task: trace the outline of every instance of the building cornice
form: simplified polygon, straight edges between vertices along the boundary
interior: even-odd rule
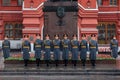
[[[83,7],[79,2],[78,5],[78,6],[82,8],[83,10],[90,11],[98,11],[98,6],[96,1],[96,8],[87,8]]]
[[[22,13],[24,11],[0,11],[0,13]]]
[[[120,13],[120,11],[100,11],[97,13],[102,14],[113,14]]]
[[[24,4],[24,0],[23,3],[22,10],[26,10],[31,11],[29,10],[36,11],[37,10],[44,5],[44,2],[43,2],[40,4],[39,5],[37,8],[25,8]]]

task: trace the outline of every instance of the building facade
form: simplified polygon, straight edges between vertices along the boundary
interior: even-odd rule
[[[3,40],[5,35],[10,36],[8,37],[12,40],[19,40],[26,34],[30,35],[30,39],[34,39],[36,33],[40,33],[42,36],[42,40],[44,37],[44,31],[46,31],[45,26],[46,22],[47,23],[45,14],[47,13],[43,10],[45,6],[45,2],[46,4],[47,2],[53,4],[62,3],[61,5],[68,2],[68,4],[72,5],[73,2],[77,3],[77,14],[76,13],[72,13],[75,14],[76,24],[77,22],[76,26],[73,26],[73,30],[75,28],[77,29],[76,33],[78,34],[78,38],[80,41],[82,33],[83,34],[86,34],[89,40],[91,34],[95,34],[97,35],[96,37],[98,41],[100,49],[101,49],[108,51],[110,50],[106,48],[103,49],[103,47],[108,47],[108,45],[112,37],[112,35],[116,35],[120,46],[120,0],[23,0],[0,0],[0,39]],[[47,28],[48,31],[53,28]],[[68,24],[67,22],[66,20],[66,24]],[[70,14],[65,13],[68,15]],[[48,5],[50,5],[49,3]],[[71,30],[70,32],[72,32]],[[63,32],[64,34],[64,31]]]

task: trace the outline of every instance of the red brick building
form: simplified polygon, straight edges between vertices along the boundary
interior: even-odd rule
[[[120,0],[67,0],[64,2],[70,2],[70,4],[73,2],[77,2],[78,9],[77,14],[77,26],[76,26],[78,37],[80,40],[82,34],[86,34],[88,36],[88,40],[91,34],[96,34],[98,38],[98,43],[101,45],[98,45],[102,48],[103,45],[107,47],[106,45],[109,44],[110,39],[111,41],[111,36],[114,34],[116,34],[120,46]],[[44,32],[45,20],[45,15],[44,17],[45,12],[43,11],[44,5],[45,2],[48,1],[49,2],[50,0],[12,0],[0,0],[0,39],[2,40],[4,39],[4,35],[8,35],[10,39],[15,40],[19,40],[24,36],[22,35],[27,34],[31,36],[31,37],[35,37],[36,32],[37,33],[41,33],[43,39]],[[54,4],[58,2],[52,2]],[[51,0],[52,1],[54,1],[55,0]],[[73,27],[74,29],[74,26]],[[109,49],[108,50],[109,52]]]

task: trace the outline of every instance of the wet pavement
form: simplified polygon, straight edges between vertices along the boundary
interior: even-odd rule
[[[45,64],[40,65],[40,67],[36,67],[36,65],[34,64],[29,64],[28,67],[24,67],[23,64],[5,64],[5,67],[4,68],[0,70],[1,73],[4,73],[5,71],[9,74],[5,75],[7,74],[3,74],[1,75],[0,73],[0,80],[120,80],[120,74],[120,69],[117,69],[115,64],[97,64],[96,67],[93,68],[90,64],[87,64],[86,67],[82,67],[81,64],[78,64],[77,67],[73,67],[70,63],[67,67],[62,66],[64,65],[62,64],[58,67],[56,68],[54,64],[51,64],[50,67],[46,67]],[[35,74],[27,74],[24,72],[33,73],[38,72]],[[16,75],[12,75],[11,73],[12,73],[15,72],[16,74]],[[22,72],[25,74],[19,74],[17,75],[17,73],[19,73]],[[62,76],[61,74],[56,74],[56,73],[61,73],[63,72]],[[45,74],[40,75],[40,73],[43,73],[44,72]],[[56,72],[55,74],[50,74],[54,72],[55,72]],[[115,75],[114,73],[119,73],[119,74]],[[77,72],[81,73],[79,75]],[[67,72],[67,75],[64,73]],[[72,73],[76,73],[78,74],[73,74]],[[100,73],[101,73],[103,74],[101,76]],[[102,73],[108,73],[104,74]],[[109,73],[110,73],[112,74],[108,74]],[[68,74],[69,73],[71,74]]]
[[[92,68],[90,64],[87,64],[86,67],[83,68],[79,63],[79,66],[78,64],[76,68],[74,67],[70,64],[69,63],[68,67],[65,68],[62,63],[57,69],[54,64],[51,64],[49,68],[46,67],[45,64],[43,64],[39,67],[36,67],[36,64],[29,64],[28,67],[24,67],[23,64],[5,64],[5,68],[1,70],[5,71],[4,70],[8,71],[6,70],[16,71],[18,73],[17,71],[19,70],[19,71],[23,70],[23,71],[27,70],[30,71],[31,69],[31,72],[36,71],[45,71],[47,74],[47,71],[49,71],[48,74],[51,71],[63,71],[64,73],[64,69],[66,71],[78,71],[79,69],[79,72],[84,72],[88,71],[89,72],[91,70],[93,70],[92,74],[94,71],[95,73],[94,75],[90,74],[72,75],[48,75],[50,74],[44,75],[34,75],[36,74],[32,75],[27,74],[21,75],[10,75],[12,74],[4,75],[0,75],[0,80],[120,80],[120,75],[101,75],[97,74],[99,75],[95,74],[98,72],[96,71],[101,71],[101,72],[105,70],[107,70],[111,72],[110,70],[114,70],[117,71],[116,66],[115,64],[103,64],[105,65],[101,64],[97,64],[95,68]],[[108,71],[107,73],[109,73]]]
[[[109,76],[104,75],[100,76],[102,75],[80,75],[74,76],[76,75],[72,76],[32,76],[26,75],[28,76],[24,75],[26,76],[0,76],[0,80],[120,80],[120,76],[115,76],[107,75]]]
[[[0,69],[0,80],[120,80],[120,68],[119,70],[116,66],[116,64],[96,64],[96,66],[94,67],[91,66],[91,64],[86,64],[86,67],[82,67],[81,64],[78,64],[77,67],[75,67],[71,64],[68,64],[67,68],[66,66],[65,68],[63,64],[58,65],[60,66],[59,67],[55,67],[55,64],[50,64],[49,68],[48,66],[47,68],[45,64],[41,64],[38,68],[36,65],[37,64],[28,64],[28,67],[24,67],[24,64],[3,64],[1,61],[2,67]]]
[[[52,70],[64,70],[64,68],[68,70],[72,70],[76,69],[80,70],[85,69],[90,70],[94,68],[90,65],[92,64],[86,64],[86,66],[85,67],[81,66],[83,64],[78,64],[75,68],[72,64],[68,64],[68,66],[66,67],[64,67],[64,64],[60,64],[57,68],[55,65],[56,64],[50,64],[49,67],[46,67],[46,64],[42,64],[38,67],[37,68],[36,64],[28,64],[28,66],[26,67],[24,67],[24,64],[5,64],[3,69],[1,70],[17,70],[15,69],[20,70],[26,70],[27,68],[27,70],[31,69],[36,70],[36,69],[43,70],[47,70],[45,69]],[[96,67],[95,65],[94,69],[99,70],[99,69],[102,70],[110,70],[117,69],[116,66],[116,64],[96,64]]]

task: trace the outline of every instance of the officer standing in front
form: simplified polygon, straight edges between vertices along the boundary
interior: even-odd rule
[[[46,64],[47,67],[49,67],[51,57],[50,53],[52,50],[52,40],[51,42],[50,37],[47,33],[45,36],[44,45],[45,54],[44,57]]]
[[[73,39],[71,41],[71,45],[72,57],[72,62],[75,67],[77,64],[78,58],[79,46],[79,41],[77,39],[77,35],[73,35]]]
[[[24,40],[22,44],[22,50],[24,62],[24,64],[25,68],[28,64],[29,58],[30,58],[30,54],[29,54],[31,49],[29,48],[31,48],[30,43],[28,39],[29,36],[28,35],[24,35]]]
[[[90,60],[93,67],[95,66],[96,59],[96,55],[98,52],[98,44],[95,38],[96,37],[93,33],[91,36],[91,41],[90,39],[89,44],[90,56]]]
[[[10,55],[10,41],[8,40],[8,36],[5,36],[4,40],[5,39],[2,43],[3,55],[3,56],[5,59],[9,57]]]
[[[36,34],[36,38],[37,38],[34,43],[34,47],[35,53],[36,63],[38,67],[40,63],[41,54],[43,42],[40,38],[42,36],[40,34]]]
[[[80,43],[80,57],[82,64],[82,66],[85,66],[87,57],[88,46],[86,38],[86,35],[84,33],[82,36],[82,39]]]
[[[115,35],[114,34],[113,38],[110,43],[111,55],[113,58],[117,58],[118,56],[118,40],[117,40]]]
[[[64,39],[62,41],[63,54],[64,66],[66,67],[68,63],[69,57],[69,53],[71,49],[70,44],[70,40],[68,39],[68,35],[66,34],[63,35]]]
[[[55,34],[57,35],[54,35],[55,40],[54,38],[53,42],[53,46],[54,56],[56,67],[58,66],[60,58],[61,45],[61,42],[59,38],[59,35]]]

